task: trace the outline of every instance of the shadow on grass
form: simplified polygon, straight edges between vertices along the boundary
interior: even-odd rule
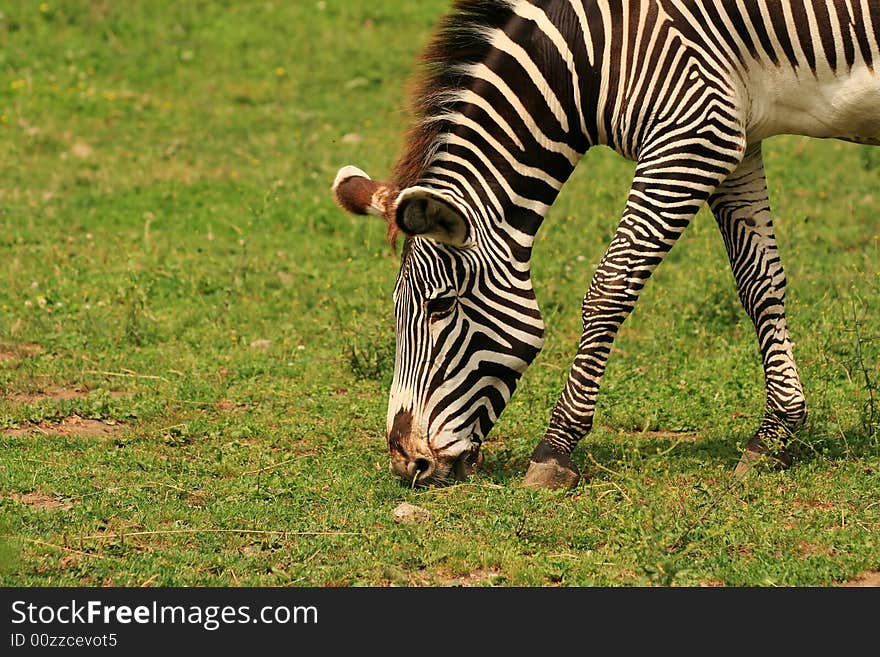
[[[791,442],[791,450],[798,461],[807,462],[827,460],[834,461],[875,458],[880,457],[880,434],[863,426],[854,424],[846,427],[841,427],[832,433],[827,426],[808,425],[794,436]]]
[[[694,472],[721,465],[732,473],[742,455],[743,449],[751,434],[709,437],[705,438],[694,432],[654,431],[610,434],[605,431],[594,437],[588,436],[576,447],[573,457],[584,479],[617,474],[664,469],[680,472]],[[794,466],[815,462],[873,458],[880,456],[880,437],[859,426],[853,426],[841,429],[836,436],[830,434],[825,427],[808,424],[791,438],[788,447],[794,458]],[[532,447],[527,445],[495,444],[490,441],[484,448],[485,459],[479,474],[495,484],[508,486],[519,485],[528,468]]]

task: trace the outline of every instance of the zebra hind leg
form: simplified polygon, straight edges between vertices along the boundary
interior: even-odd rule
[[[724,241],[742,305],[755,326],[762,356],[767,396],[765,416],[759,429],[749,440],[734,471],[736,476],[741,477],[756,466],[765,465],[776,468],[788,468],[792,462],[792,456],[786,447],[793,432],[806,419],[806,404],[794,359],[786,323],[784,305],[786,281],[774,235],[761,152],[761,144],[757,143],[749,147],[740,166],[716,191],[710,199],[710,204]]]
[[[759,430],[750,438],[734,471],[736,477],[741,478],[752,469],[759,466],[764,466],[774,469],[787,469],[793,463],[793,457],[786,447],[794,427],[774,412],[768,410]]]

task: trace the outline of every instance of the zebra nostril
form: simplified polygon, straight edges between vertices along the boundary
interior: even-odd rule
[[[414,474],[420,474],[427,471],[431,468],[432,462],[428,459],[423,457],[419,457],[414,460]]]

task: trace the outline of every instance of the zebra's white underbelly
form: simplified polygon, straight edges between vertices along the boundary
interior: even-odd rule
[[[836,138],[863,143],[880,144],[880,76],[861,66],[845,76],[828,75],[817,78],[809,70],[801,71],[796,76],[791,69],[764,70],[756,75],[749,93],[748,139],[752,142],[777,134],[795,134],[823,138]]]

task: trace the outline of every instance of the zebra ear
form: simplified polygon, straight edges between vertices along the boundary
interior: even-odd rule
[[[356,167],[349,165],[339,170],[333,184],[332,189],[336,203],[343,209],[349,213],[363,215],[372,215],[389,219],[391,206],[389,202],[397,193],[397,188],[385,182],[374,181],[365,173]]]
[[[396,201],[396,222],[401,231],[409,235],[418,235],[456,246],[462,246],[468,241],[469,233],[468,225],[463,215],[447,200],[435,191],[425,187],[410,187],[401,192]]]

